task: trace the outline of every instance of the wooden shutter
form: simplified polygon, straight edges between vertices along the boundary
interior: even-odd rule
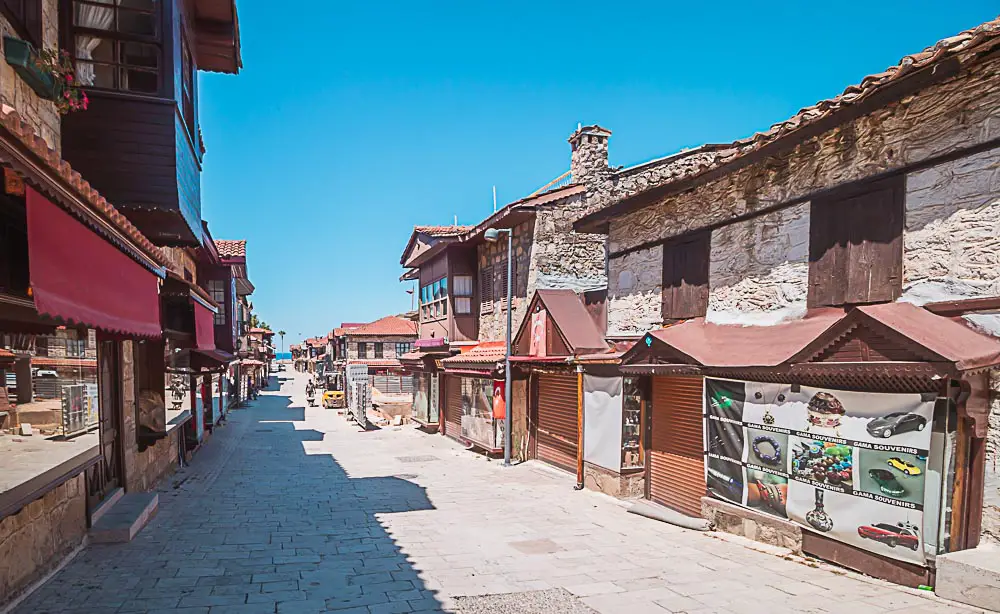
[[[493,311],[494,291],[493,266],[489,266],[480,269],[480,302],[481,306],[480,313],[490,313]]]
[[[707,311],[709,293],[710,233],[704,232],[663,245],[663,255],[662,316],[664,320],[683,319],[704,316]]]
[[[450,375],[452,376],[445,376],[445,417],[443,428],[445,434],[456,439],[461,439],[462,394],[461,393],[461,377]]]
[[[884,302],[896,300],[902,292],[902,234],[905,220],[903,178],[892,178],[868,185],[863,193],[852,192],[814,201],[811,206],[809,290],[807,300],[810,307]]]
[[[578,444],[578,383],[576,374],[543,374],[539,376],[537,418],[537,458],[551,464],[569,471],[576,471]]]
[[[703,412],[702,407],[703,381],[701,377],[660,377],[654,377],[653,386],[651,420],[651,443],[649,451],[649,498],[658,503],[696,517],[701,517],[701,499],[706,491],[704,473]]]

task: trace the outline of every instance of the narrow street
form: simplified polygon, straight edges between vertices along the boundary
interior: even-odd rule
[[[281,389],[267,392],[248,409],[234,411],[189,467],[178,471],[160,487],[160,514],[128,545],[91,546],[14,610],[15,614],[128,612],[241,613],[334,611],[356,613],[439,611],[486,612],[761,612],[974,612],[940,601],[932,595],[849,574],[829,566],[749,549],[750,542],[688,531],[626,513],[624,504],[589,491],[574,492],[572,478],[533,463],[506,470],[445,439],[404,427],[361,433],[331,411],[304,407],[304,376],[282,372]]]

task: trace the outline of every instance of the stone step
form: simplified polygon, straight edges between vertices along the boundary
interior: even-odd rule
[[[142,529],[155,514],[158,508],[158,493],[130,493],[123,496],[93,524],[90,530],[90,541],[96,543],[128,543]]]

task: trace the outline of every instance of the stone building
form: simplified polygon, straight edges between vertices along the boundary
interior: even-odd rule
[[[608,334],[643,339],[623,356],[622,372],[646,378],[650,428],[647,496],[683,512],[707,515],[721,528],[775,541],[896,582],[932,585],[949,597],[997,608],[997,577],[980,571],[974,590],[962,578],[982,563],[977,544],[996,540],[998,485],[994,472],[997,434],[997,348],[1000,271],[996,237],[1000,229],[1000,85],[1000,22],[994,21],[945,40],[766,131],[728,145],[706,147],[659,185],[611,198],[606,207],[575,222],[576,231],[608,235]],[[866,525],[834,538],[719,497],[720,467],[701,439],[716,423],[701,416],[721,377],[767,395],[770,386],[789,386],[782,398],[808,386],[863,393],[872,405],[918,392],[936,402],[918,427],[933,426],[953,443],[925,442],[914,458],[927,463],[923,526],[907,528],[915,558],[893,550],[901,538]],[[854,446],[865,448],[863,432]]]

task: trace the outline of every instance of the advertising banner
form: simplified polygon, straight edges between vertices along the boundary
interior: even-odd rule
[[[884,556],[923,565],[925,561],[922,535],[924,488],[934,404],[917,394],[864,393],[822,389],[775,384],[705,378],[706,478],[709,490],[716,497],[755,510],[791,520],[814,532]]]

